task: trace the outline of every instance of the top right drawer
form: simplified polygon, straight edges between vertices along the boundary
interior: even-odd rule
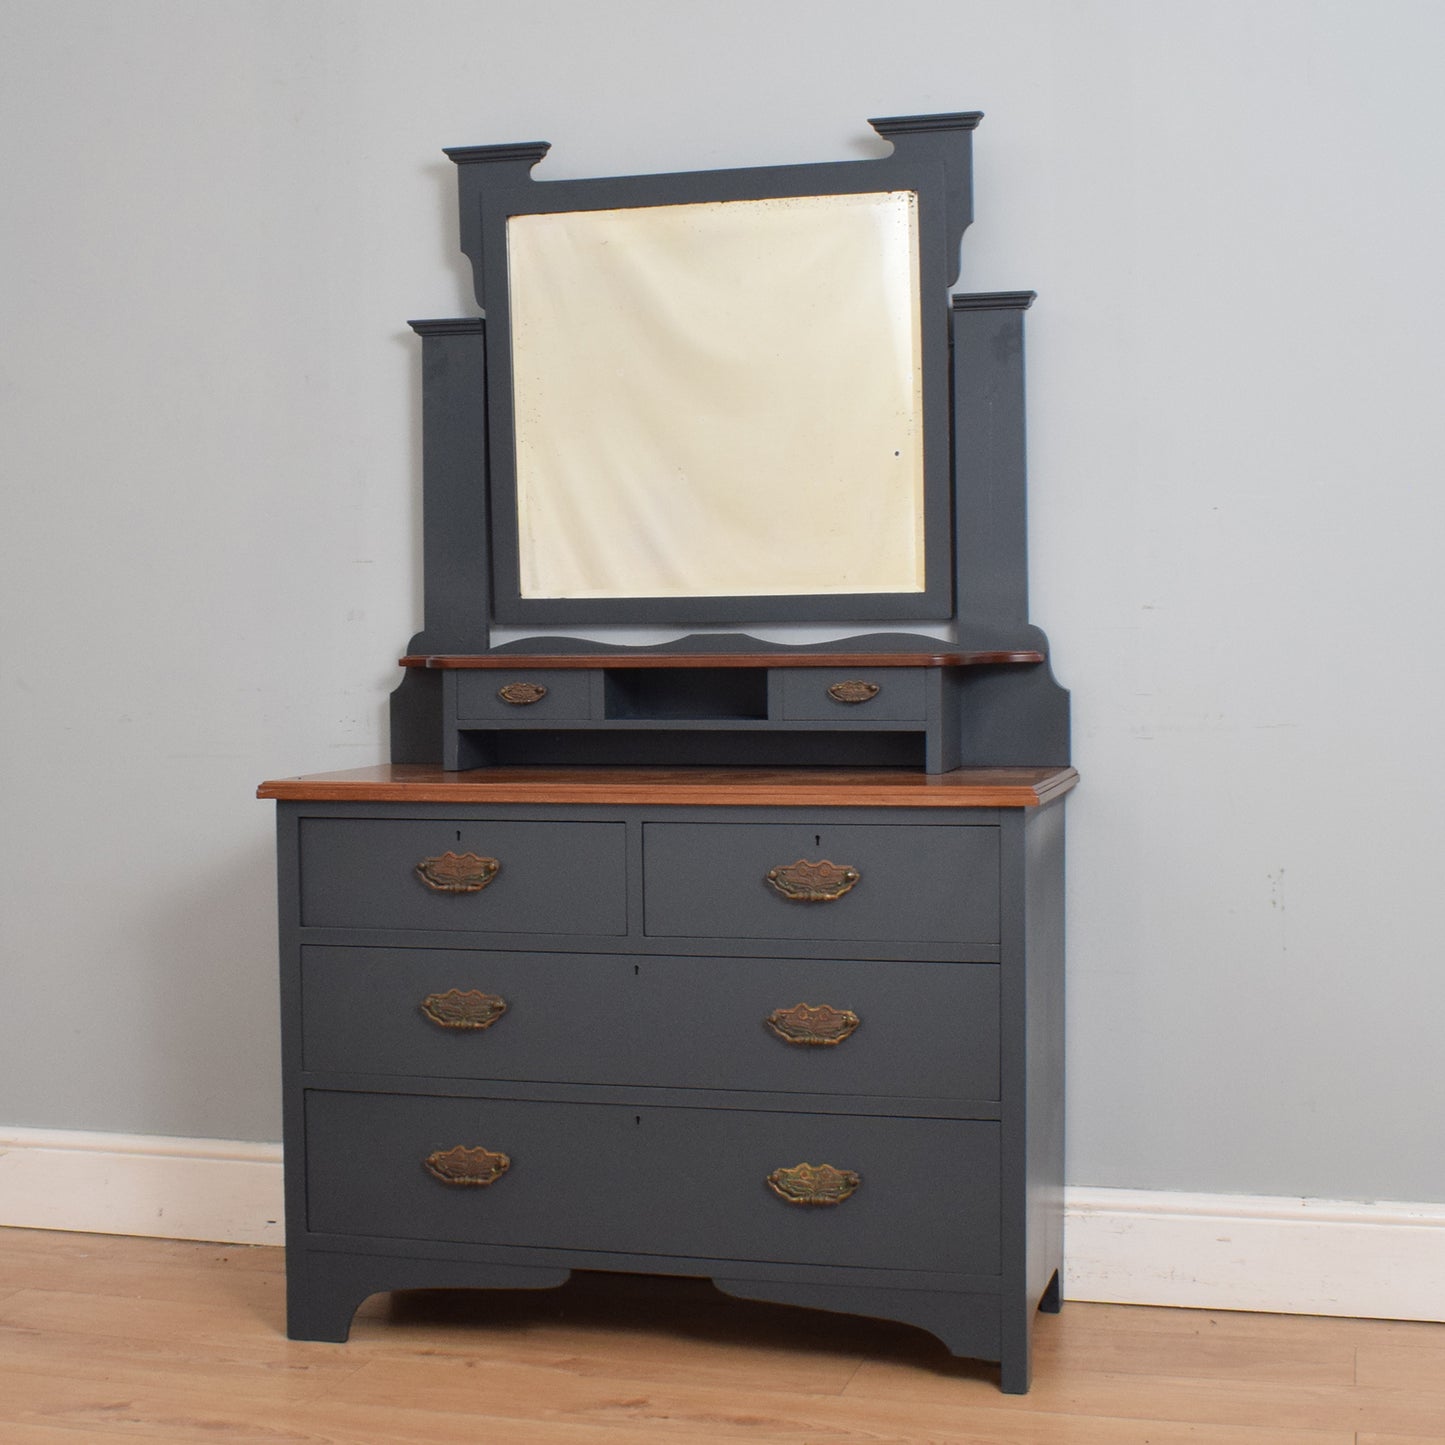
[[[815,821],[794,823],[647,823],[644,829],[645,931],[652,936],[819,940],[994,943],[999,939],[999,830],[994,826],[835,824]]]
[[[826,720],[844,723],[855,721],[921,721],[926,718],[925,671],[921,668],[883,668],[846,670],[797,668],[780,670],[782,717],[786,720]]]

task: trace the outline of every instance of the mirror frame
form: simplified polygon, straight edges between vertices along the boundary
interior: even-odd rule
[[[604,624],[729,626],[741,623],[829,621],[938,621],[954,616],[956,591],[949,337],[950,288],[957,277],[959,244],[971,216],[971,133],[982,116],[969,113],[876,119],[868,123],[895,147],[887,157],[859,161],[537,182],[529,174],[550,148],[545,142],[450,149],[445,153],[460,167],[462,249],[472,262],[478,301],[485,312],[488,515],[488,552],[476,564],[489,575],[491,620],[519,628]],[[507,227],[512,216],[903,190],[917,194],[925,584],[922,591],[623,598],[528,598],[520,595]]]

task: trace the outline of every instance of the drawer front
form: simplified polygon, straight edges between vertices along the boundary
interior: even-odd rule
[[[646,824],[644,830],[645,931],[652,936],[983,943],[999,937],[999,873],[997,828],[989,826],[828,824],[815,822],[792,824]],[[776,870],[822,862],[855,872],[858,880],[830,901],[805,901],[781,892],[767,877]]]
[[[990,1100],[999,1098],[998,968],[991,965],[753,959],[672,958],[346,947],[307,947],[302,950],[305,1066],[308,1070],[416,1076]],[[468,1014],[471,1026],[455,1026],[458,1013]]]
[[[303,818],[300,827],[301,871],[301,922],[305,926],[565,934],[621,934],[626,932],[625,825],[619,823],[418,821],[354,818]],[[433,859],[431,872],[443,882],[467,865],[446,864],[447,855],[493,860],[499,865],[493,877],[476,891],[453,892],[430,886],[418,875],[419,865]]]
[[[307,1097],[308,1227],[315,1233],[829,1265],[995,1274],[999,1268],[999,1127],[997,1123],[529,1102],[314,1092]],[[770,1174],[806,1163],[856,1172],[861,1181],[852,1196],[830,1205],[790,1203],[768,1185]],[[486,1186],[442,1183],[425,1163],[459,1147],[505,1154],[511,1167]]]
[[[826,720],[844,723],[854,720],[897,721],[923,721],[925,717],[924,669],[909,668],[867,668],[847,670],[801,668],[781,670],[783,717],[789,720]]]
[[[590,693],[593,674],[588,670],[566,669],[520,669],[515,671],[485,669],[459,671],[457,678],[457,714],[462,719],[499,719],[511,722],[552,718],[583,719],[591,715]]]

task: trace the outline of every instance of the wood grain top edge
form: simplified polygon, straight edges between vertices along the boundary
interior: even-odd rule
[[[451,773],[418,765],[385,765],[262,782],[256,796],[275,801],[334,802],[704,805],[998,808],[1039,807],[1066,794],[1079,778],[1074,768],[978,768],[933,775],[912,772],[719,769],[498,769]]]
[[[398,661],[405,668],[511,670],[541,668],[564,669],[629,668],[756,668],[779,667],[834,668],[924,667],[1032,664],[1044,662],[1044,654],[1034,650],[916,653],[781,653],[630,654],[624,653],[571,654],[407,654]]]

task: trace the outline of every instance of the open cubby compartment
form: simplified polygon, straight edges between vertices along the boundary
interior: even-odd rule
[[[761,668],[607,668],[603,674],[603,717],[610,720],[766,720],[769,715],[768,669]]]

